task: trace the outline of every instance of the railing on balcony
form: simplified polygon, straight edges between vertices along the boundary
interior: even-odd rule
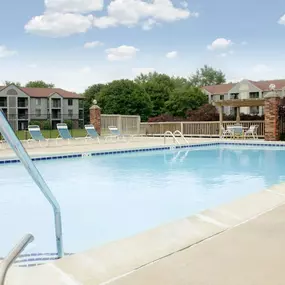
[[[56,114],[52,114],[51,118],[54,119],[61,119],[61,114],[59,113],[54,113]]]
[[[18,109],[19,107],[22,108],[28,108],[28,101],[21,101],[19,102],[18,103]]]
[[[18,114],[18,119],[21,120],[28,120],[28,116],[29,118],[28,114]]]
[[[175,132],[173,131],[178,130],[185,136],[194,137],[219,137],[219,127],[220,123],[217,121],[212,121],[210,122],[167,122],[145,123],[140,123],[140,130],[141,134],[151,135],[156,136],[162,136],[167,131]],[[257,125],[258,127],[257,132],[259,137],[264,137],[264,121],[241,121],[242,126],[248,128],[252,125]],[[224,121],[223,124],[224,127],[236,124],[236,121]]]
[[[61,108],[61,101],[59,100],[52,100],[52,108]]]
[[[4,107],[5,109],[7,106],[7,102],[0,101],[0,108]]]

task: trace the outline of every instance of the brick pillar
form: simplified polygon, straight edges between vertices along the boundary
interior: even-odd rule
[[[90,124],[92,124],[96,130],[99,135],[101,135],[101,109],[98,105],[94,105],[92,106],[91,106],[89,110],[90,110]]]
[[[279,116],[278,112],[280,101],[280,97],[275,91],[271,91],[273,92],[270,92],[264,97],[265,99],[264,114],[265,118],[265,140],[268,141],[278,141],[280,136],[279,123]]]

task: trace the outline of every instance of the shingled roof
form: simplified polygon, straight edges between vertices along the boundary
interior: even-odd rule
[[[31,97],[40,98],[46,98],[50,96],[55,93],[59,94],[61,96],[66,99],[83,99],[83,97],[75,93],[61,89],[62,88],[34,88],[20,87],[16,87],[21,90],[29,96]],[[0,90],[2,90],[6,88],[8,86],[0,86]]]
[[[269,89],[269,85],[272,84],[273,84],[276,86],[276,90],[283,90],[281,89],[285,88],[285,79],[279,79],[281,80],[277,80],[257,81],[253,81],[249,80],[250,84],[251,83],[263,91],[270,91]],[[237,83],[230,83],[228,84],[224,84],[208,86],[204,86],[203,89],[204,89],[210,93],[213,94],[225,94],[229,92]]]

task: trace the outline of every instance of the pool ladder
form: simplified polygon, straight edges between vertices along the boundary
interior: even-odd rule
[[[178,130],[177,130],[173,132],[169,131],[166,131],[164,134],[164,144],[166,144],[166,138],[167,136],[171,136],[173,139],[173,143],[175,143],[179,145],[180,145],[180,143],[177,138],[176,135],[178,135],[187,143],[185,144],[189,144],[189,143],[182,133]]]

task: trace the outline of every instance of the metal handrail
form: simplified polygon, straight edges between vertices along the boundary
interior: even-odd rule
[[[15,260],[19,255],[26,247],[26,246],[34,240],[34,236],[31,234],[26,234],[21,240],[11,251],[2,261],[0,264],[0,285],[4,285],[6,276],[8,270]]]
[[[166,144],[166,135],[171,135],[173,138],[173,142],[175,142],[180,145],[179,141],[177,139],[171,131],[166,131],[164,134],[164,144]]]
[[[177,130],[173,133],[174,137],[176,134],[179,134],[184,140],[187,144],[189,143],[182,133],[181,131]]]
[[[64,256],[63,247],[62,228],[61,213],[59,204],[43,178],[29,156],[23,146],[19,139],[18,139],[10,125],[6,119],[4,113],[0,108],[0,131],[5,140],[11,147],[14,151],[26,169],[48,201],[53,207],[55,224],[55,230],[57,250],[58,256],[60,258]]]

